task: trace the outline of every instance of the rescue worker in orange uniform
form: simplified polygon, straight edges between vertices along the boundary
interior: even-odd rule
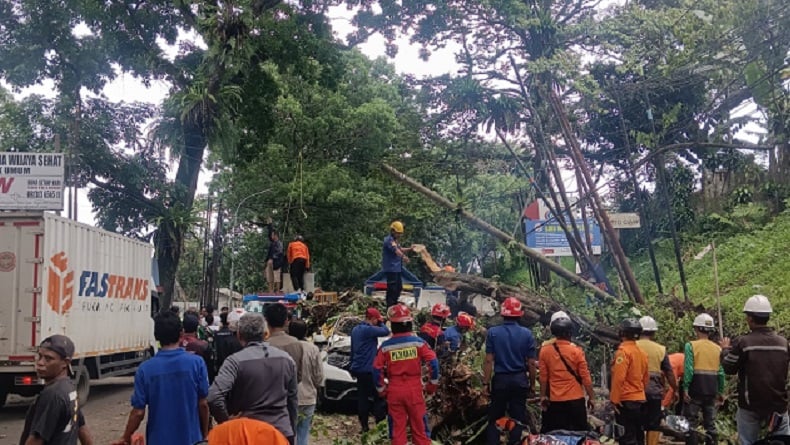
[[[642,328],[642,332],[637,344],[648,356],[648,369],[650,380],[646,390],[646,400],[644,414],[644,424],[646,432],[646,445],[658,445],[661,435],[660,431],[662,416],[661,402],[664,396],[666,383],[677,393],[677,382],[666,352],[666,347],[653,340],[658,330],[658,326],[655,320],[649,316],[643,316],[639,321]]]
[[[209,445],[256,445],[264,443],[271,445],[289,445],[289,441],[276,428],[265,422],[248,418],[240,417],[228,421],[214,427],[210,432],[207,439]]]
[[[438,303],[432,306],[431,313],[432,319],[426,322],[420,329],[418,336],[424,340],[434,351],[443,351],[445,347],[444,324],[446,320],[450,315],[451,311],[447,304]]]
[[[402,304],[396,304],[388,309],[387,313],[393,334],[391,338],[382,343],[374,361],[373,372],[378,392],[387,402],[391,441],[392,445],[407,445],[407,423],[410,427],[412,439],[415,445],[431,445],[425,401],[423,396],[422,369],[425,364],[430,365],[430,380],[424,390],[429,394],[434,394],[438,388],[439,366],[435,353],[423,340],[412,333],[413,319],[409,308]]]
[[[287,261],[289,265],[289,271],[294,292],[300,292],[305,290],[304,279],[304,275],[306,271],[310,270],[311,266],[309,250],[301,235],[297,235],[293,242],[289,243],[286,253]]]
[[[682,412],[682,384],[684,373],[685,357],[684,353],[673,353],[668,356],[673,372],[678,383],[678,387],[677,391],[669,388],[662,401],[662,408],[667,409],[672,405],[677,402],[675,409],[675,413],[679,416]]]
[[[698,441],[698,436],[695,431],[699,423],[698,417],[701,411],[703,419],[703,426],[706,432],[705,444],[714,445],[719,441],[715,423],[716,409],[717,404],[722,402],[725,383],[725,374],[720,362],[721,350],[720,346],[708,339],[715,330],[714,318],[708,314],[703,313],[696,317],[693,324],[697,339],[685,344],[685,358],[683,386],[684,390],[684,415],[689,421],[690,431],[686,438],[686,445],[696,445]]]
[[[619,445],[644,445],[642,410],[646,400],[645,389],[649,383],[648,362],[647,355],[636,343],[642,331],[639,321],[635,319],[625,319],[620,325],[619,332],[622,342],[615,353],[611,371],[611,379],[610,400],[614,407],[617,423],[624,427],[624,433],[618,440]]]
[[[570,341],[574,328],[573,322],[568,317],[559,317],[550,323],[551,334],[556,338],[553,343],[546,344],[540,349],[539,356],[540,403],[543,411],[541,433],[545,434],[555,430],[588,431],[587,410],[594,410],[594,395],[591,377],[584,352],[581,348]],[[585,407],[585,391],[587,395],[587,402]]]

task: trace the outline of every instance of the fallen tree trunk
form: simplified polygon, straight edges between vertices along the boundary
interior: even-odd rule
[[[400,182],[407,185],[442,206],[455,211],[462,217],[477,227],[495,237],[504,243],[514,245],[527,256],[546,266],[550,270],[568,281],[585,289],[605,301],[612,301],[617,299],[574,273],[564,268],[535,250],[531,249],[508,234],[484,221],[438,194],[420,184],[416,181],[387,164],[383,164],[383,170]]]
[[[611,327],[592,321],[573,313],[554,300],[531,289],[501,284],[478,276],[445,271],[439,268],[424,245],[413,245],[414,251],[419,254],[433,276],[436,283],[449,290],[463,293],[484,295],[492,298],[501,303],[507,297],[514,297],[520,300],[525,308],[524,323],[530,326],[549,319],[552,313],[562,310],[569,314],[572,320],[591,336],[600,342],[613,345],[619,343],[620,339],[616,330]]]

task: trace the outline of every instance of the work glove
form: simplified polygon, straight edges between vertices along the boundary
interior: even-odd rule
[[[427,394],[432,395],[436,393],[438,389],[438,384],[430,383],[429,383],[425,386],[425,390]]]

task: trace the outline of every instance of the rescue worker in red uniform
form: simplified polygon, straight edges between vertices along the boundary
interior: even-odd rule
[[[677,383],[666,351],[666,347],[654,341],[654,337],[658,330],[657,322],[651,316],[643,316],[639,321],[642,328],[642,334],[636,343],[648,356],[648,369],[650,380],[646,390],[646,402],[644,406],[644,424],[646,432],[646,445],[659,445],[661,434],[660,430],[662,417],[662,411],[661,402],[664,396],[666,384],[677,393]]]
[[[407,445],[407,423],[410,427],[412,439],[415,445],[431,445],[425,401],[423,395],[422,370],[425,364],[430,365],[430,381],[425,387],[426,393],[431,394],[437,391],[439,376],[439,364],[435,353],[423,340],[412,333],[413,319],[410,310],[404,305],[398,304],[389,308],[387,314],[390,321],[393,336],[382,344],[374,361],[373,370],[378,392],[387,402],[391,441],[392,445]]]
[[[644,436],[642,410],[646,400],[645,389],[649,381],[648,364],[648,358],[646,353],[640,349],[636,343],[642,331],[639,321],[635,319],[626,319],[620,325],[619,334],[622,341],[615,354],[611,370],[611,379],[610,400],[614,407],[617,423],[624,427],[624,433],[618,440],[619,445],[644,445]]]
[[[432,319],[423,324],[418,335],[421,338],[435,351],[445,349],[444,323],[451,313],[449,306],[441,303],[438,303],[432,306],[431,313]]]
[[[488,414],[489,422],[486,433],[486,445],[500,445],[500,435],[495,422],[506,414],[518,423],[510,432],[508,444],[512,445],[520,442],[523,426],[528,422],[526,406],[527,400],[534,391],[537,371],[536,360],[537,356],[535,340],[532,333],[529,329],[517,323],[524,313],[521,302],[513,297],[507,297],[501,306],[501,314],[505,319],[504,324],[490,328],[487,333],[485,350],[486,354],[483,372],[483,380],[486,392],[490,395]]]

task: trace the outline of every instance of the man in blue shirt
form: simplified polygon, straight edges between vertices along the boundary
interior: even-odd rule
[[[387,308],[397,304],[402,290],[402,266],[404,262],[409,263],[409,258],[405,255],[413,250],[410,248],[404,248],[400,246],[399,241],[404,232],[404,226],[402,222],[398,221],[394,221],[390,226],[390,235],[384,238],[382,252],[382,269],[386,276],[387,281],[386,300]]]
[[[363,433],[369,430],[368,421],[371,410],[371,399],[372,401],[372,412],[377,424],[386,417],[386,406],[384,400],[378,396],[373,378],[373,364],[378,348],[378,338],[389,336],[391,332],[384,323],[383,317],[376,308],[367,308],[365,321],[355,327],[351,334],[351,363],[350,372],[357,380],[358,415]]]
[[[491,396],[488,413],[489,421],[486,441],[487,445],[499,445],[499,434],[495,422],[507,414],[519,423],[510,433],[509,444],[518,444],[522,434],[522,425],[527,423],[526,403],[530,393],[535,388],[536,370],[536,345],[531,330],[519,325],[518,321],[524,312],[520,301],[513,297],[509,297],[502,303],[501,314],[505,320],[504,324],[488,329],[486,341],[486,355],[484,367],[484,376],[485,390]]]
[[[450,352],[456,352],[460,347],[464,336],[468,331],[474,327],[474,317],[465,312],[459,312],[456,318],[456,324],[446,329],[444,333],[444,338],[449,344],[449,348]]]
[[[134,391],[131,400],[132,409],[123,436],[113,445],[127,445],[145,417],[147,407],[149,412],[146,433],[146,444],[191,445],[207,437],[209,422],[209,408],[206,399],[209,387],[207,369],[203,359],[180,348],[179,343],[182,332],[182,325],[177,315],[169,311],[158,314],[155,318],[154,335],[162,347],[155,356],[141,365],[135,375]]]

